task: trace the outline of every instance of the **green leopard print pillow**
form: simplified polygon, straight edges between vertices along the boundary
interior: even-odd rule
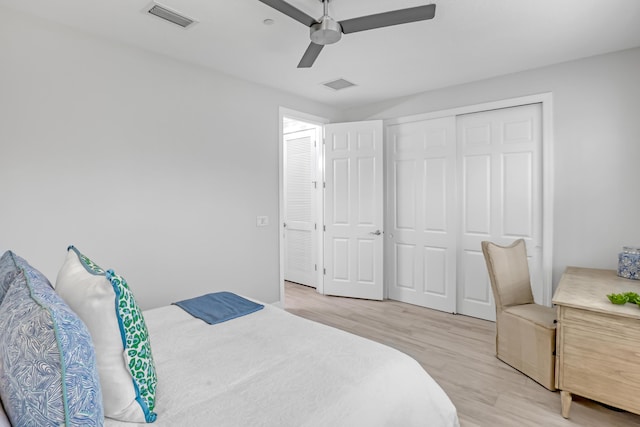
[[[148,332],[142,312],[136,303],[126,281],[112,270],[106,270],[106,277],[110,281],[116,295],[116,304],[118,315],[118,320],[125,350],[125,354],[128,360],[128,367],[139,392],[140,398],[146,406],[145,414],[148,422],[154,421],[156,416],[153,412],[155,405],[155,399],[157,379]]]
[[[77,252],[77,255],[83,264],[84,267],[91,273],[97,275],[104,275],[105,271],[99,266],[82,253]],[[73,246],[71,246],[67,249],[77,251]]]

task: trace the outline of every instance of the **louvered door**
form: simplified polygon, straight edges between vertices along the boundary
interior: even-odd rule
[[[285,157],[284,193],[285,213],[284,217],[285,225],[285,280],[317,287],[317,232],[314,217],[316,210],[316,198],[317,185],[315,159],[316,129],[310,129],[284,135]]]

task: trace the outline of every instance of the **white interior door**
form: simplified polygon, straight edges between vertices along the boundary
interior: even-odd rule
[[[331,124],[325,126],[325,175],[324,218],[325,227],[324,238],[324,261],[325,265],[324,290],[325,294],[381,300],[384,294],[383,283],[383,137],[382,121],[368,121],[364,122]]]
[[[315,218],[316,214],[317,187],[315,153],[318,133],[317,129],[307,129],[283,135],[284,139],[284,220],[285,225],[284,230],[284,276],[286,280],[314,287],[317,287],[317,222]]]
[[[387,266],[387,282],[389,286],[389,298],[449,312],[455,312],[457,232],[458,226],[456,207],[455,173],[456,169],[456,118],[452,116],[443,118],[391,125],[387,129],[387,171],[388,195],[386,252]]]
[[[543,292],[541,254],[542,226],[541,177],[541,150],[542,144],[541,103],[521,106],[458,116],[457,131],[460,170],[459,179],[461,190],[461,222],[460,245],[458,257],[458,276],[457,303],[458,313],[491,320],[495,320],[495,307],[480,243],[485,239],[499,244],[509,244],[520,237],[526,240],[534,297],[537,302],[541,302]]]

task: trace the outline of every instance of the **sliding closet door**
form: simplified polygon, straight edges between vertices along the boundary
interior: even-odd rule
[[[388,268],[389,298],[449,312],[455,312],[456,252],[456,241],[458,224],[455,201],[455,169],[456,158],[455,117],[392,125],[387,128],[388,202],[388,228],[389,234],[386,244],[386,256]]]
[[[481,250],[481,241],[487,240],[506,245],[519,238],[525,239],[529,258],[533,294],[537,302],[543,302],[542,249],[541,153],[542,141],[541,104],[527,105],[436,119],[394,124],[387,126],[387,236],[385,249],[389,298],[449,312],[455,312],[490,320],[495,320],[495,308],[485,263]]]
[[[458,153],[461,225],[458,258],[458,270],[457,309],[459,313],[490,320],[495,320],[495,309],[487,271],[481,248],[481,241],[488,240],[502,245],[511,243],[516,239],[523,238],[526,242],[535,300],[542,301],[541,253],[542,219],[541,184],[541,148],[542,144],[541,103],[458,116],[457,125]]]

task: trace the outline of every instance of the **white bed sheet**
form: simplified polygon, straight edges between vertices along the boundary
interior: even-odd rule
[[[246,316],[216,325],[210,325],[189,315],[177,306],[168,306],[146,311],[144,315],[149,330],[158,379],[155,426],[279,427],[396,426],[459,426],[456,409],[446,394],[414,359],[390,347],[293,315],[278,308],[267,305],[264,309]],[[135,425],[106,419],[105,427]]]

